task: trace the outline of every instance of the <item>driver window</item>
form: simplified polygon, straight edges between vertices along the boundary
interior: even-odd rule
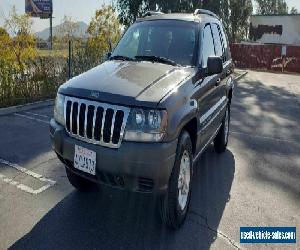
[[[131,42],[128,42],[127,47],[126,55],[130,57],[134,57],[137,53],[138,48],[139,44],[140,29],[139,31],[139,29],[137,30],[136,31],[132,33],[132,39],[128,40]]]
[[[116,54],[120,54],[124,56],[131,57],[137,56],[136,55],[138,50],[140,37],[140,29],[136,29],[136,30],[126,33],[122,41],[123,45],[123,49],[122,53],[118,53],[118,47],[115,52]]]
[[[205,26],[203,34],[203,40],[202,57],[202,68],[207,68],[207,63],[208,59],[210,56],[214,56],[215,54],[214,42],[211,29],[211,27],[209,24]]]

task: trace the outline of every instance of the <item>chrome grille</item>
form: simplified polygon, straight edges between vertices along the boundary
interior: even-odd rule
[[[66,97],[64,107],[65,121],[66,125],[65,127],[68,134],[73,137],[89,143],[96,144],[112,148],[119,148],[121,144],[130,109],[126,107],[119,106],[101,103],[70,97]]]

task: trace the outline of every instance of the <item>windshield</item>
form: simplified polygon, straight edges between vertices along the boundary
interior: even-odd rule
[[[148,21],[137,23],[130,27],[123,37],[111,56],[117,58],[123,57],[129,59],[142,59],[147,60],[155,58],[163,58],[180,65],[185,66],[194,66],[196,52],[195,54],[197,31],[197,23],[173,20],[158,20],[156,21]],[[158,61],[163,63],[163,60]]]

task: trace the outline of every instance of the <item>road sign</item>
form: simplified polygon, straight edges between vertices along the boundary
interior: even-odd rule
[[[53,9],[52,0],[25,0],[25,12],[31,16],[34,17],[46,18],[50,18],[52,15]]]

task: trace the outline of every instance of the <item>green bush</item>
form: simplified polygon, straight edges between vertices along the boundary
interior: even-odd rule
[[[41,55],[27,61],[24,65],[24,69],[21,70],[18,66],[10,61],[0,59],[0,108],[11,106],[18,105],[54,98],[60,85],[67,81],[69,73],[68,63],[68,59],[65,55],[56,53],[43,54],[46,55]],[[72,61],[71,66],[72,76],[76,76],[102,63],[106,52],[99,51],[85,43],[82,43],[73,45],[72,56]]]
[[[19,70],[13,65],[0,61],[0,108],[5,107],[43,100],[55,97],[58,88],[67,78],[67,60],[63,57],[38,57],[33,60],[31,60],[26,63],[25,71],[23,72]]]
[[[89,46],[87,44],[83,46],[78,46],[74,48],[74,50],[72,58],[72,76],[76,76],[87,71],[92,68],[95,67],[103,62],[103,57],[104,59],[103,51],[102,53]]]

